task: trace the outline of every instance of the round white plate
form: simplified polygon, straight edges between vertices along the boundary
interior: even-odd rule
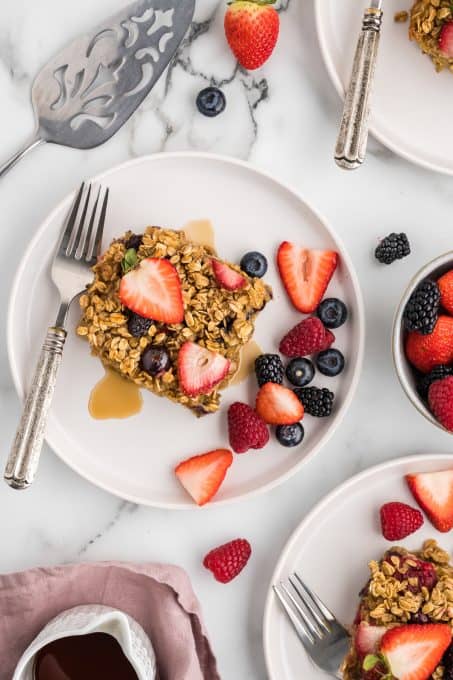
[[[379,558],[392,545],[382,537],[379,521],[379,508],[385,502],[397,500],[412,505],[416,504],[405,483],[404,475],[408,473],[443,470],[453,467],[453,455],[425,454],[394,460],[369,469],[349,479],[332,492],[315,507],[294,532],[284,549],[273,575],[271,583],[278,582],[297,570],[307,584],[326,604],[343,624],[350,625],[355,616],[359,600],[358,594],[368,579],[368,561]],[[312,680],[328,680],[330,676],[315,668],[308,657],[270,588],[267,599],[264,620],[264,647],[270,680],[298,680],[303,677]],[[434,538],[448,551],[451,547],[451,536],[439,533],[427,520],[419,531],[400,542],[406,549],[419,549],[425,539]]]
[[[358,282],[350,261],[341,243],[324,221],[294,192],[242,162],[203,154],[183,153],[145,157],[118,167],[97,178],[112,190],[103,246],[129,228],[139,233],[150,223],[180,229],[190,220],[208,218],[214,223],[218,253],[235,262],[248,250],[259,249],[268,257],[270,266],[267,279],[274,289],[275,298],[259,317],[255,337],[264,351],[275,351],[281,336],[301,318],[288,302],[274,265],[274,254],[283,238],[313,247],[337,249],[341,262],[327,292],[345,300],[351,313],[350,319],[337,333],[337,346],[344,351],[349,366],[338,379],[325,379],[317,383],[331,386],[336,394],[336,412],[328,419],[305,419],[306,438],[297,449],[284,449],[273,440],[264,451],[237,456],[214,503],[230,501],[267,489],[290,476],[325,443],[341,420],[349,404],[358,380],[363,350],[364,319]],[[116,495],[141,504],[177,508],[193,507],[193,503],[174,477],[173,468],[180,461],[192,455],[227,445],[226,408],[235,400],[252,401],[256,392],[253,378],[224,392],[222,410],[198,420],[188,410],[149,393],[144,394],[144,404],[141,414],[125,420],[96,421],[90,417],[87,406],[90,392],[103,373],[100,361],[90,355],[88,343],[74,335],[80,308],[73,304],[69,320],[69,334],[48,425],[47,442],[63,460],[85,478]],[[72,197],[68,197],[44,222],[26,252],[18,270],[11,295],[8,322],[8,348],[14,381],[21,397],[29,386],[34,365],[47,325],[53,322],[58,303],[57,294],[50,282],[49,269],[56,241]]]
[[[422,54],[416,43],[410,42],[408,38],[408,24],[394,23],[394,12],[409,8],[411,1],[385,0],[383,26],[371,106],[370,130],[384,145],[405,158],[433,170],[453,174],[453,136],[446,133],[451,123],[451,108],[453,101],[453,75],[447,71],[437,74],[429,58]],[[324,60],[334,85],[342,97],[349,82],[354,54],[360,30],[363,12],[367,4],[356,0],[315,0],[318,35]]]

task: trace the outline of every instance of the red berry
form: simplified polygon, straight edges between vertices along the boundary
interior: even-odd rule
[[[453,58],[453,22],[449,21],[443,25],[439,37],[439,48],[442,53],[449,58]]]
[[[251,555],[251,547],[249,542],[245,539],[236,539],[210,551],[205,557],[203,561],[203,565],[212,572],[216,580],[222,583],[227,583],[234,579],[245,567]]]
[[[440,315],[432,333],[427,335],[422,335],[416,331],[408,333],[405,347],[407,359],[419,370],[424,373],[428,373],[436,366],[443,364],[449,365],[453,360],[453,318],[445,315]]]
[[[334,334],[325,328],[319,318],[315,317],[311,317],[302,321],[298,324],[286,334],[280,343],[279,349],[281,353],[288,357],[301,357],[328,349],[335,340]]]
[[[183,392],[190,397],[194,397],[201,394],[209,394],[227,375],[230,369],[231,363],[228,359],[218,353],[210,351],[196,343],[188,341],[181,346],[178,356],[178,375],[180,386]]]
[[[438,421],[449,431],[453,433],[453,376],[449,376],[431,384],[428,394],[428,399],[431,411]]]
[[[412,474],[406,475],[406,480],[413,496],[419,505],[424,511],[437,530],[441,532],[449,532],[453,527],[453,470],[442,470],[444,471]]]
[[[440,278],[437,282],[441,295],[441,304],[444,309],[453,315],[453,270],[450,270]],[[453,26],[453,22],[451,22],[452,28]]]
[[[247,283],[246,278],[230,266],[224,263],[214,259],[211,262],[214,274],[219,285],[223,288],[230,291],[234,291],[242,289]]]
[[[224,25],[226,37],[232,51],[239,62],[246,69],[253,70],[262,66],[272,54],[278,38],[280,22],[278,13],[272,5],[276,0],[234,0],[229,6],[225,15]]]
[[[390,502],[383,505],[380,510],[380,517],[383,536],[390,541],[400,540],[415,532],[423,525],[424,521],[422,514],[420,511],[400,502]]]
[[[293,391],[281,385],[269,382],[261,387],[257,395],[256,402],[256,410],[258,414],[266,423],[280,425],[291,425],[301,420],[304,415],[304,407],[296,395]]]
[[[230,445],[236,453],[243,453],[247,451],[251,448],[256,449],[261,449],[266,445],[269,439],[269,431],[267,426],[263,419],[248,405],[239,402],[235,402],[228,408],[228,424]]]

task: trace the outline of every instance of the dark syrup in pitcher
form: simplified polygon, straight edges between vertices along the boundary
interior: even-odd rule
[[[105,633],[94,633],[86,635],[67,637],[55,641],[47,645],[38,652],[35,663],[34,680],[137,680],[137,675],[115,638]]]

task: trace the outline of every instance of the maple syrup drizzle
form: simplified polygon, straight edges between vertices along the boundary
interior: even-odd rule
[[[210,220],[205,219],[203,220],[196,220],[188,222],[185,226],[183,230],[188,240],[201,245],[209,247],[215,250],[215,235],[213,226]]]
[[[256,358],[263,353],[256,341],[250,340],[243,348],[241,352],[239,366],[229,385],[238,385],[247,379],[253,372]]]
[[[143,398],[139,387],[134,383],[124,378],[112,369],[105,367],[105,375],[95,386],[90,395],[88,407],[90,415],[95,419],[99,420],[112,419],[121,419],[130,417],[140,412],[143,405]]]

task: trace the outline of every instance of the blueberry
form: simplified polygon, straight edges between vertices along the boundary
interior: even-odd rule
[[[334,298],[327,298],[321,302],[317,309],[317,315],[325,326],[330,329],[334,329],[339,327],[344,324],[347,319],[348,313],[347,307],[341,300]]]
[[[276,437],[280,444],[286,447],[293,447],[299,445],[302,441],[304,437],[304,428],[300,423],[296,423],[292,425],[281,425],[276,428]]]
[[[298,357],[291,360],[286,367],[286,377],[292,384],[298,387],[303,387],[311,382],[314,376],[314,367],[311,361],[305,358],[300,358]]]
[[[241,269],[249,276],[259,278],[263,277],[267,273],[268,265],[266,257],[259,252],[253,251],[245,254],[242,258],[240,264]]]
[[[212,86],[204,89],[198,94],[196,101],[197,107],[200,113],[208,117],[215,117],[224,111],[226,107],[226,99],[224,93],[217,88]]]
[[[140,246],[142,243],[143,235],[136,234],[132,234],[127,241],[126,240],[125,247],[126,251],[130,249],[133,249],[138,250]]]
[[[170,367],[170,359],[168,354],[164,349],[156,347],[148,347],[143,353],[141,359],[141,366],[143,370],[153,377],[158,377],[167,371]]]
[[[332,377],[341,373],[345,365],[344,355],[338,349],[329,349],[319,353],[316,358],[316,364],[319,371],[326,376]]]

